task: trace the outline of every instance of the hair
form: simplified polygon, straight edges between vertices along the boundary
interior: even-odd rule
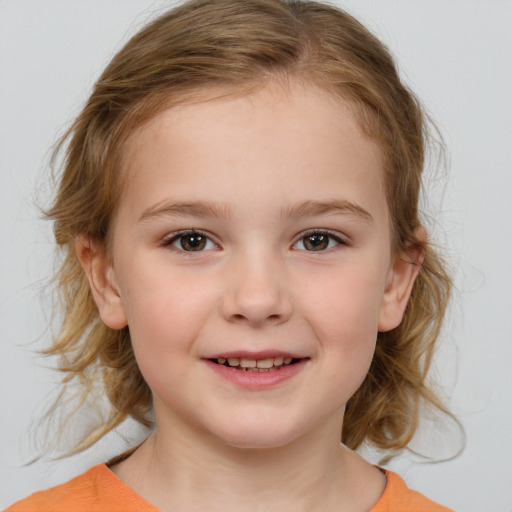
[[[79,383],[81,404],[99,383],[111,404],[107,418],[93,426],[71,453],[84,450],[130,417],[147,426],[151,424],[152,396],[134,358],[128,327],[113,331],[102,322],[75,250],[76,237],[84,234],[108,249],[110,229],[124,184],[124,176],[120,173],[124,143],[135,129],[172,105],[201,101],[203,97],[246,95],[265,84],[297,82],[317,87],[352,106],[362,132],[377,142],[382,150],[386,197],[392,222],[392,242],[397,254],[403,255],[412,247],[422,247],[424,259],[401,325],[389,332],[378,333],[374,358],[364,382],[347,404],[341,439],[352,450],[367,442],[392,455],[407,447],[418,427],[421,407],[426,404],[450,415],[427,378],[452,285],[443,262],[430,241],[420,239],[418,203],[428,137],[428,121],[418,101],[399,78],[396,66],[386,47],[353,17],[337,8],[312,1],[292,0],[191,0],[163,14],[137,33],[115,56],[100,77],[80,114],[56,147],[52,165],[63,155],[57,195],[45,215],[54,221],[55,240],[63,252],[63,261],[55,277],[63,315],[60,330],[46,353],[58,356],[64,387]]]

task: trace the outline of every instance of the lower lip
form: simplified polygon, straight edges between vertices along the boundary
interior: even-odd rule
[[[219,375],[225,379],[237,385],[248,389],[255,390],[265,389],[274,387],[296,375],[305,368],[308,359],[301,359],[296,363],[282,366],[278,370],[269,372],[247,371],[237,369],[215,363],[209,360],[204,360],[209,367]]]

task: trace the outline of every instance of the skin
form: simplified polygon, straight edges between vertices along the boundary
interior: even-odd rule
[[[384,475],[339,443],[345,404],[361,384],[371,363],[378,331],[387,331],[400,324],[422,256],[412,250],[407,261],[393,254],[379,147],[362,134],[348,105],[312,87],[293,84],[287,89],[270,85],[247,97],[190,104],[165,111],[134,132],[125,145],[124,170],[128,179],[113,224],[109,256],[93,240],[79,236],[76,246],[103,321],[113,329],[129,325],[136,359],[153,394],[157,431],[129,458],[111,470],[145,499],[164,510],[327,510],[366,511],[374,505],[386,487]],[[204,362],[213,355],[235,351],[281,350],[302,356],[305,362],[296,375],[268,389],[247,389],[225,379]],[[184,251],[177,231],[198,229],[207,239],[203,251]],[[339,208],[302,214],[292,209],[305,201],[336,202]],[[313,252],[304,235],[322,234],[332,232],[325,248]],[[211,202],[221,211],[193,212],[175,204]]]

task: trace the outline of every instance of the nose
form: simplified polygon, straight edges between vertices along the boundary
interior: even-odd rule
[[[287,321],[292,313],[292,303],[286,285],[286,272],[271,255],[255,254],[236,257],[226,270],[225,291],[221,305],[223,316],[228,322],[246,324],[256,328],[270,323],[276,325]]]

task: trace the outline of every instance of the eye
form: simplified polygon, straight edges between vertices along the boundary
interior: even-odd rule
[[[174,235],[168,239],[164,240],[163,245],[167,246],[171,246],[179,250],[189,252],[198,252],[216,248],[217,246],[212,240],[203,233],[191,230],[193,231],[182,232]]]
[[[310,251],[324,251],[345,243],[340,238],[326,231],[313,231],[303,235],[293,247],[295,249]]]

